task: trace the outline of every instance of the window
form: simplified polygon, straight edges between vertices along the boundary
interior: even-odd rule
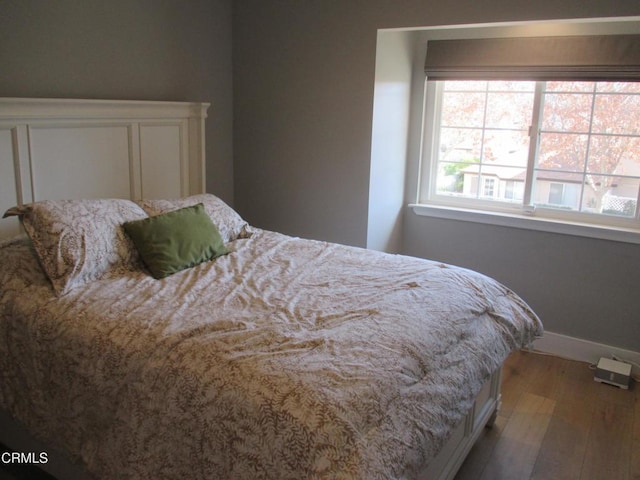
[[[563,205],[564,183],[549,183],[549,204],[556,205]]]
[[[618,227],[640,228],[640,82],[625,68],[612,67],[604,70],[591,66],[591,72],[574,72],[582,67],[541,67],[547,59],[533,61],[532,65],[520,70],[508,65],[502,68],[494,57],[486,65],[482,65],[482,51],[468,52],[457,43],[454,49],[448,40],[444,49],[436,44],[434,59],[427,54],[426,125],[423,158],[423,172],[428,172],[420,196],[422,203],[503,212],[535,212],[536,216],[575,222]],[[620,36],[623,41],[631,41],[637,53],[640,37]],[[566,63],[566,48],[545,44],[545,48],[562,49],[561,61]],[[462,50],[467,56],[458,64],[454,57]],[[594,57],[607,57],[608,53],[595,51]]]
[[[516,187],[516,183],[523,184],[527,164],[528,134],[533,104],[535,82],[507,82],[447,81],[436,84],[436,104],[441,105],[434,123],[438,125],[434,156],[437,160],[437,195],[463,198],[491,198],[502,201],[521,200],[515,192],[524,188]],[[502,196],[496,193],[496,181],[504,184]],[[484,186],[481,191],[475,187],[480,184]]]
[[[486,197],[490,197],[490,198],[494,197],[495,193],[495,178],[491,178],[485,177],[483,179],[483,195]]]
[[[507,180],[505,183],[505,199],[510,200],[522,200],[523,198],[524,186],[522,181],[516,180]]]
[[[535,207],[626,218],[636,218],[640,191],[640,83],[616,82],[443,81],[435,83],[437,109],[434,113],[435,139],[432,155],[437,178],[435,192],[430,197],[470,207],[474,199],[490,200],[508,205],[522,206],[525,200],[523,193],[529,189],[528,203]]]

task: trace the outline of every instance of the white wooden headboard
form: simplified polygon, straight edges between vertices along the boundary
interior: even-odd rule
[[[15,205],[48,199],[111,198],[174,198],[205,192],[205,145],[204,124],[209,104],[176,102],[0,98],[0,216],[9,208]],[[16,218],[0,219],[0,239],[16,235],[21,231]]]

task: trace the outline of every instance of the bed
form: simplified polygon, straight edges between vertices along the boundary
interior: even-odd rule
[[[0,224],[0,409],[0,441],[19,451],[45,448],[52,460],[40,466],[61,478],[406,479],[452,479],[479,433],[494,418],[499,405],[500,365],[507,355],[542,334],[542,324],[524,301],[506,287],[479,273],[432,261],[287,236],[251,226],[218,197],[204,193],[204,121],[209,105],[177,103],[0,99],[0,208],[9,215]],[[219,242],[211,246],[209,231],[200,237],[214,252],[159,275],[130,227],[165,221],[190,222],[195,218],[213,226]],[[185,223],[172,223],[171,233],[191,231]]]

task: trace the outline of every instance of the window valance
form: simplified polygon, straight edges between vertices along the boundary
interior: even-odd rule
[[[425,65],[425,72],[429,80],[533,80],[640,81],[640,35],[619,35],[532,37],[440,40],[428,41]]]

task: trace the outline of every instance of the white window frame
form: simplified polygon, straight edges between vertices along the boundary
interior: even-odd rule
[[[482,197],[488,197],[495,198],[497,189],[496,184],[496,178],[491,177],[482,176]],[[490,192],[490,194],[487,193],[488,189]]]
[[[615,240],[640,244],[640,198],[635,218],[626,218],[581,212],[574,212],[531,205],[527,200],[531,198],[533,178],[531,174],[534,170],[535,152],[530,151],[527,180],[525,184],[524,201],[520,203],[498,202],[490,200],[463,198],[436,194],[437,168],[437,156],[433,151],[439,144],[438,136],[440,129],[435,111],[440,108],[442,82],[427,82],[425,78],[424,95],[423,129],[418,198],[418,203],[411,205],[416,214],[493,224],[591,237]],[[531,131],[538,132],[540,119],[537,114],[541,111],[539,104],[541,97],[537,84]],[[538,147],[537,137],[530,142],[530,150]]]

